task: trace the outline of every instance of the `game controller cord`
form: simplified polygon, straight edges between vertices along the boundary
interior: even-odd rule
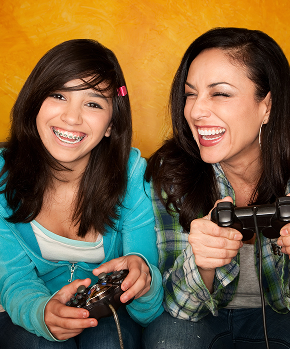
[[[114,318],[117,328],[119,338],[120,346],[121,349],[124,349],[123,341],[122,336],[121,329],[118,316],[116,311],[112,305],[110,303],[106,302],[106,303],[110,308],[113,314]]]
[[[266,344],[266,348],[269,349],[269,344],[268,340],[266,323],[265,308],[265,300],[263,291],[262,280],[262,254],[261,241],[260,239],[258,227],[256,215],[257,209],[258,211],[257,207],[253,207],[253,216],[258,246],[259,254],[259,285],[261,298],[262,308],[263,324],[265,340]]]

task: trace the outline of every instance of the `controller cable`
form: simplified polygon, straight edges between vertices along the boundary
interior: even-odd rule
[[[117,328],[119,338],[120,346],[121,349],[124,349],[123,341],[122,336],[121,329],[118,316],[116,311],[113,306],[109,303],[107,302],[106,304],[109,306],[113,314],[114,318]]]
[[[261,299],[262,308],[263,322],[264,333],[266,345],[266,348],[269,349],[269,344],[268,340],[266,323],[265,308],[265,300],[263,291],[262,280],[262,254],[261,241],[260,239],[258,227],[256,215],[258,209],[257,207],[253,207],[253,216],[255,228],[256,235],[258,244],[259,256],[259,284]]]

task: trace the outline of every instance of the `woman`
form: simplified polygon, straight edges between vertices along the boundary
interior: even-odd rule
[[[129,272],[121,287],[124,292],[120,299],[124,303],[135,298],[132,302],[118,311],[125,348],[137,348],[141,340],[141,325],[145,326],[162,312],[162,287],[158,269],[152,206],[147,194],[148,188],[143,182],[145,163],[137,149],[131,148],[131,116],[129,100],[122,71],[114,54],[96,41],[81,39],[67,41],[51,49],[37,64],[25,83],[13,107],[11,134],[1,154],[0,239],[1,248],[0,275],[1,304],[6,312],[0,312],[0,346],[4,348],[70,348],[119,348],[119,338],[113,316],[97,320],[89,317],[88,310],[65,306],[80,285],[88,286],[96,282],[100,274],[128,268]]]
[[[242,234],[236,229],[219,227],[211,221],[210,211],[218,201],[231,201],[237,206],[271,203],[290,192],[290,74],[287,59],[275,41],[260,31],[237,28],[218,28],[209,31],[197,38],[187,49],[173,81],[170,100],[173,129],[173,136],[151,157],[146,172],[147,180],[153,179],[153,194],[161,272],[165,291],[164,304],[166,311],[145,330],[145,347],[164,348],[265,348],[265,341],[258,278],[258,248],[255,236],[249,241],[242,242]],[[290,319],[289,278],[289,264],[290,242],[287,236],[290,226],[283,227],[278,243],[282,248],[281,257],[277,252],[277,244],[261,235],[263,272],[262,279],[265,299],[268,336],[272,348],[290,348],[290,338],[285,326]]]

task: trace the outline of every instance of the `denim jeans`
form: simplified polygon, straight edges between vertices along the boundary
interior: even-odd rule
[[[209,315],[197,322],[193,322],[179,319],[172,317],[169,313],[165,312],[151,323],[144,331],[143,336],[143,349],[264,349],[266,348],[261,307],[253,309],[237,309],[233,310],[225,309],[218,310],[218,316]],[[268,305],[266,308],[266,318],[269,349],[290,348],[290,313],[286,314],[279,314],[275,312]]]
[[[80,335],[63,342],[53,342],[37,336],[27,331],[23,328],[13,324],[10,318],[6,312],[0,314],[0,348],[3,349],[83,349],[120,349],[120,344],[116,325],[113,316],[100,319],[97,327],[85,329]],[[122,336],[125,349],[137,349],[141,348],[142,327],[132,320],[124,307],[122,307],[117,311],[121,328]]]

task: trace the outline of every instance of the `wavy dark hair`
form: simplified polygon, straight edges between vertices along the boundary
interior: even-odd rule
[[[250,203],[264,203],[273,202],[276,197],[284,196],[287,182],[290,177],[290,75],[289,64],[282,50],[276,42],[266,34],[260,31],[241,28],[214,28],[197,38],[189,47],[183,57],[172,84],[169,105],[172,119],[173,137],[165,142],[163,146],[150,157],[146,173],[147,182],[152,178],[155,190],[169,212],[178,211],[180,223],[185,230],[189,231],[190,222],[201,214],[207,214],[213,206],[216,200],[220,198],[217,187],[212,165],[204,162],[200,156],[199,149],[193,137],[184,115],[185,100],[184,95],[185,84],[190,64],[202,51],[213,48],[221,49],[234,61],[246,67],[249,79],[253,81],[256,87],[256,97],[258,101],[264,99],[269,91],[271,92],[272,105],[268,123],[262,128],[262,173]],[[167,195],[166,200],[162,199],[162,189]]]
[[[12,121],[10,134],[2,152],[5,164],[0,174],[2,190],[13,213],[7,220],[14,223],[22,222],[26,223],[32,221],[39,213],[42,207],[44,194],[46,189],[57,172],[69,170],[57,162],[45,148],[39,136],[36,125],[36,118],[43,102],[51,93],[60,90],[80,90],[92,88],[102,93],[106,92],[112,99],[113,110],[112,115],[112,127],[110,137],[104,137],[98,145],[92,150],[90,158],[80,183],[73,220],[75,224],[79,224],[78,236],[84,237],[91,228],[103,235],[107,226],[114,227],[114,219],[118,217],[116,208],[121,204],[127,185],[127,164],[131,147],[132,131],[131,111],[128,94],[124,96],[118,96],[117,89],[126,85],[122,71],[117,59],[113,52],[96,41],[85,39],[76,39],[64,42],[54,47],[41,58],[29,76],[19,94],[11,113]],[[65,83],[78,78],[83,81],[81,85],[64,89]]]

